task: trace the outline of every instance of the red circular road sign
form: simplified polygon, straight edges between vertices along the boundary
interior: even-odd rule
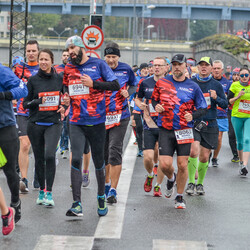
[[[99,48],[103,43],[104,39],[104,35],[102,31],[99,27],[94,25],[90,25],[83,30],[81,34],[81,37],[86,48],[91,50],[95,50]]]
[[[250,50],[247,54],[247,58],[250,63]]]
[[[100,59],[100,57],[98,53],[92,50],[87,50],[89,51],[86,51],[87,56],[95,57]]]

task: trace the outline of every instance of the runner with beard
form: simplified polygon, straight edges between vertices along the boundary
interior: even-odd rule
[[[99,216],[105,216],[109,210],[106,205],[105,192],[105,168],[104,155],[105,133],[105,123],[106,117],[105,96],[104,94],[105,90],[117,91],[121,88],[116,77],[108,65],[103,61],[97,58],[93,58],[86,56],[85,47],[80,36],[71,36],[66,42],[66,48],[69,52],[71,61],[65,67],[63,82],[67,93],[64,99],[66,103],[70,100],[69,126],[72,156],[71,171],[71,179],[73,198],[73,203],[71,208],[67,211],[66,216],[83,216],[81,200],[81,192],[82,176],[81,172],[82,160],[86,138],[89,142],[91,148],[92,158],[95,166],[98,189],[97,199],[98,203],[98,207],[97,211]]]
[[[175,209],[185,209],[186,205],[183,196],[184,190],[188,176],[187,167],[191,144],[194,140],[193,133],[193,120],[203,115],[206,111],[206,102],[201,90],[198,85],[191,80],[185,77],[186,65],[186,57],[182,54],[176,54],[172,59],[172,74],[159,79],[156,84],[152,96],[152,101],[155,111],[159,113],[157,124],[159,128],[159,165],[162,171],[168,178],[166,189],[165,197],[170,198],[173,193],[175,180],[177,183],[177,192],[175,200]],[[174,151],[177,151],[177,164],[178,170],[177,175],[174,173],[173,160]]]

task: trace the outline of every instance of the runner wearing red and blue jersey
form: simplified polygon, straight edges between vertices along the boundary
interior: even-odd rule
[[[120,52],[118,44],[114,43],[108,43],[104,51],[105,60],[114,73],[118,80],[121,87],[119,91],[105,91],[106,105],[106,131],[105,154],[106,176],[105,193],[107,197],[107,202],[112,204],[117,202],[117,193],[116,189],[118,184],[121,171],[122,167],[122,158],[123,142],[127,128],[130,119],[130,115],[127,98],[136,91],[137,82],[136,82],[134,73],[129,65],[119,62]]]
[[[116,91],[120,89],[120,86],[115,75],[108,65],[103,61],[97,58],[93,58],[86,56],[85,47],[80,36],[71,36],[66,42],[66,48],[69,52],[71,60],[65,67],[63,82],[67,93],[65,97],[66,103],[70,98],[69,128],[72,154],[71,173],[71,178],[73,197],[73,202],[72,206],[66,213],[67,216],[82,216],[81,193],[82,176],[81,172],[82,158],[86,139],[90,142],[92,156],[96,171],[96,175],[98,187],[98,193],[97,197],[98,203],[98,207],[97,211],[100,216],[105,216],[108,211],[105,198],[105,170],[104,155],[105,133],[106,108],[105,101],[105,90],[109,90]]]
[[[157,124],[160,128],[159,135],[159,159],[161,170],[168,178],[165,196],[169,199],[173,193],[174,184],[177,180],[177,194],[175,200],[175,208],[180,209],[186,208],[185,202],[183,198],[183,194],[188,175],[187,169],[188,159],[192,142],[194,141],[193,130],[193,119],[202,115],[205,114],[207,106],[205,99],[201,90],[198,85],[191,80],[185,77],[186,65],[186,57],[182,54],[177,54],[172,59],[172,74],[158,80],[155,86],[152,96],[153,105],[155,109],[159,114]],[[177,153],[177,161],[178,171],[176,176],[174,172],[173,161],[173,155],[176,149]],[[192,112],[196,109],[195,113]]]
[[[17,107],[17,118],[18,132],[20,143],[19,157],[19,161],[18,161],[22,179],[20,181],[20,190],[22,193],[26,193],[29,191],[28,187],[28,183],[27,176],[29,164],[29,152],[31,144],[29,139],[27,135],[27,130],[29,111],[23,108],[23,98],[18,100]],[[27,63],[22,62],[17,66],[15,70],[15,74],[27,84],[28,80],[31,76],[36,75],[39,69],[38,61],[39,43],[35,40],[31,40],[27,42],[26,51]],[[33,184],[34,188],[39,188],[38,181],[34,175],[34,180]]]

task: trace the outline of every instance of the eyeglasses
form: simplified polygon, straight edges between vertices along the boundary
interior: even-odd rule
[[[167,65],[154,64],[153,67],[160,67],[165,66]]]
[[[248,77],[250,75],[246,73],[245,74],[241,74],[240,76],[241,78],[246,77]]]

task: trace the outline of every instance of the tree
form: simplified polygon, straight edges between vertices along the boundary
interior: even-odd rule
[[[194,21],[190,21],[191,39],[191,40],[196,41],[208,36],[215,34],[216,34],[216,30],[217,24],[216,26],[216,21],[212,20],[192,20]]]

